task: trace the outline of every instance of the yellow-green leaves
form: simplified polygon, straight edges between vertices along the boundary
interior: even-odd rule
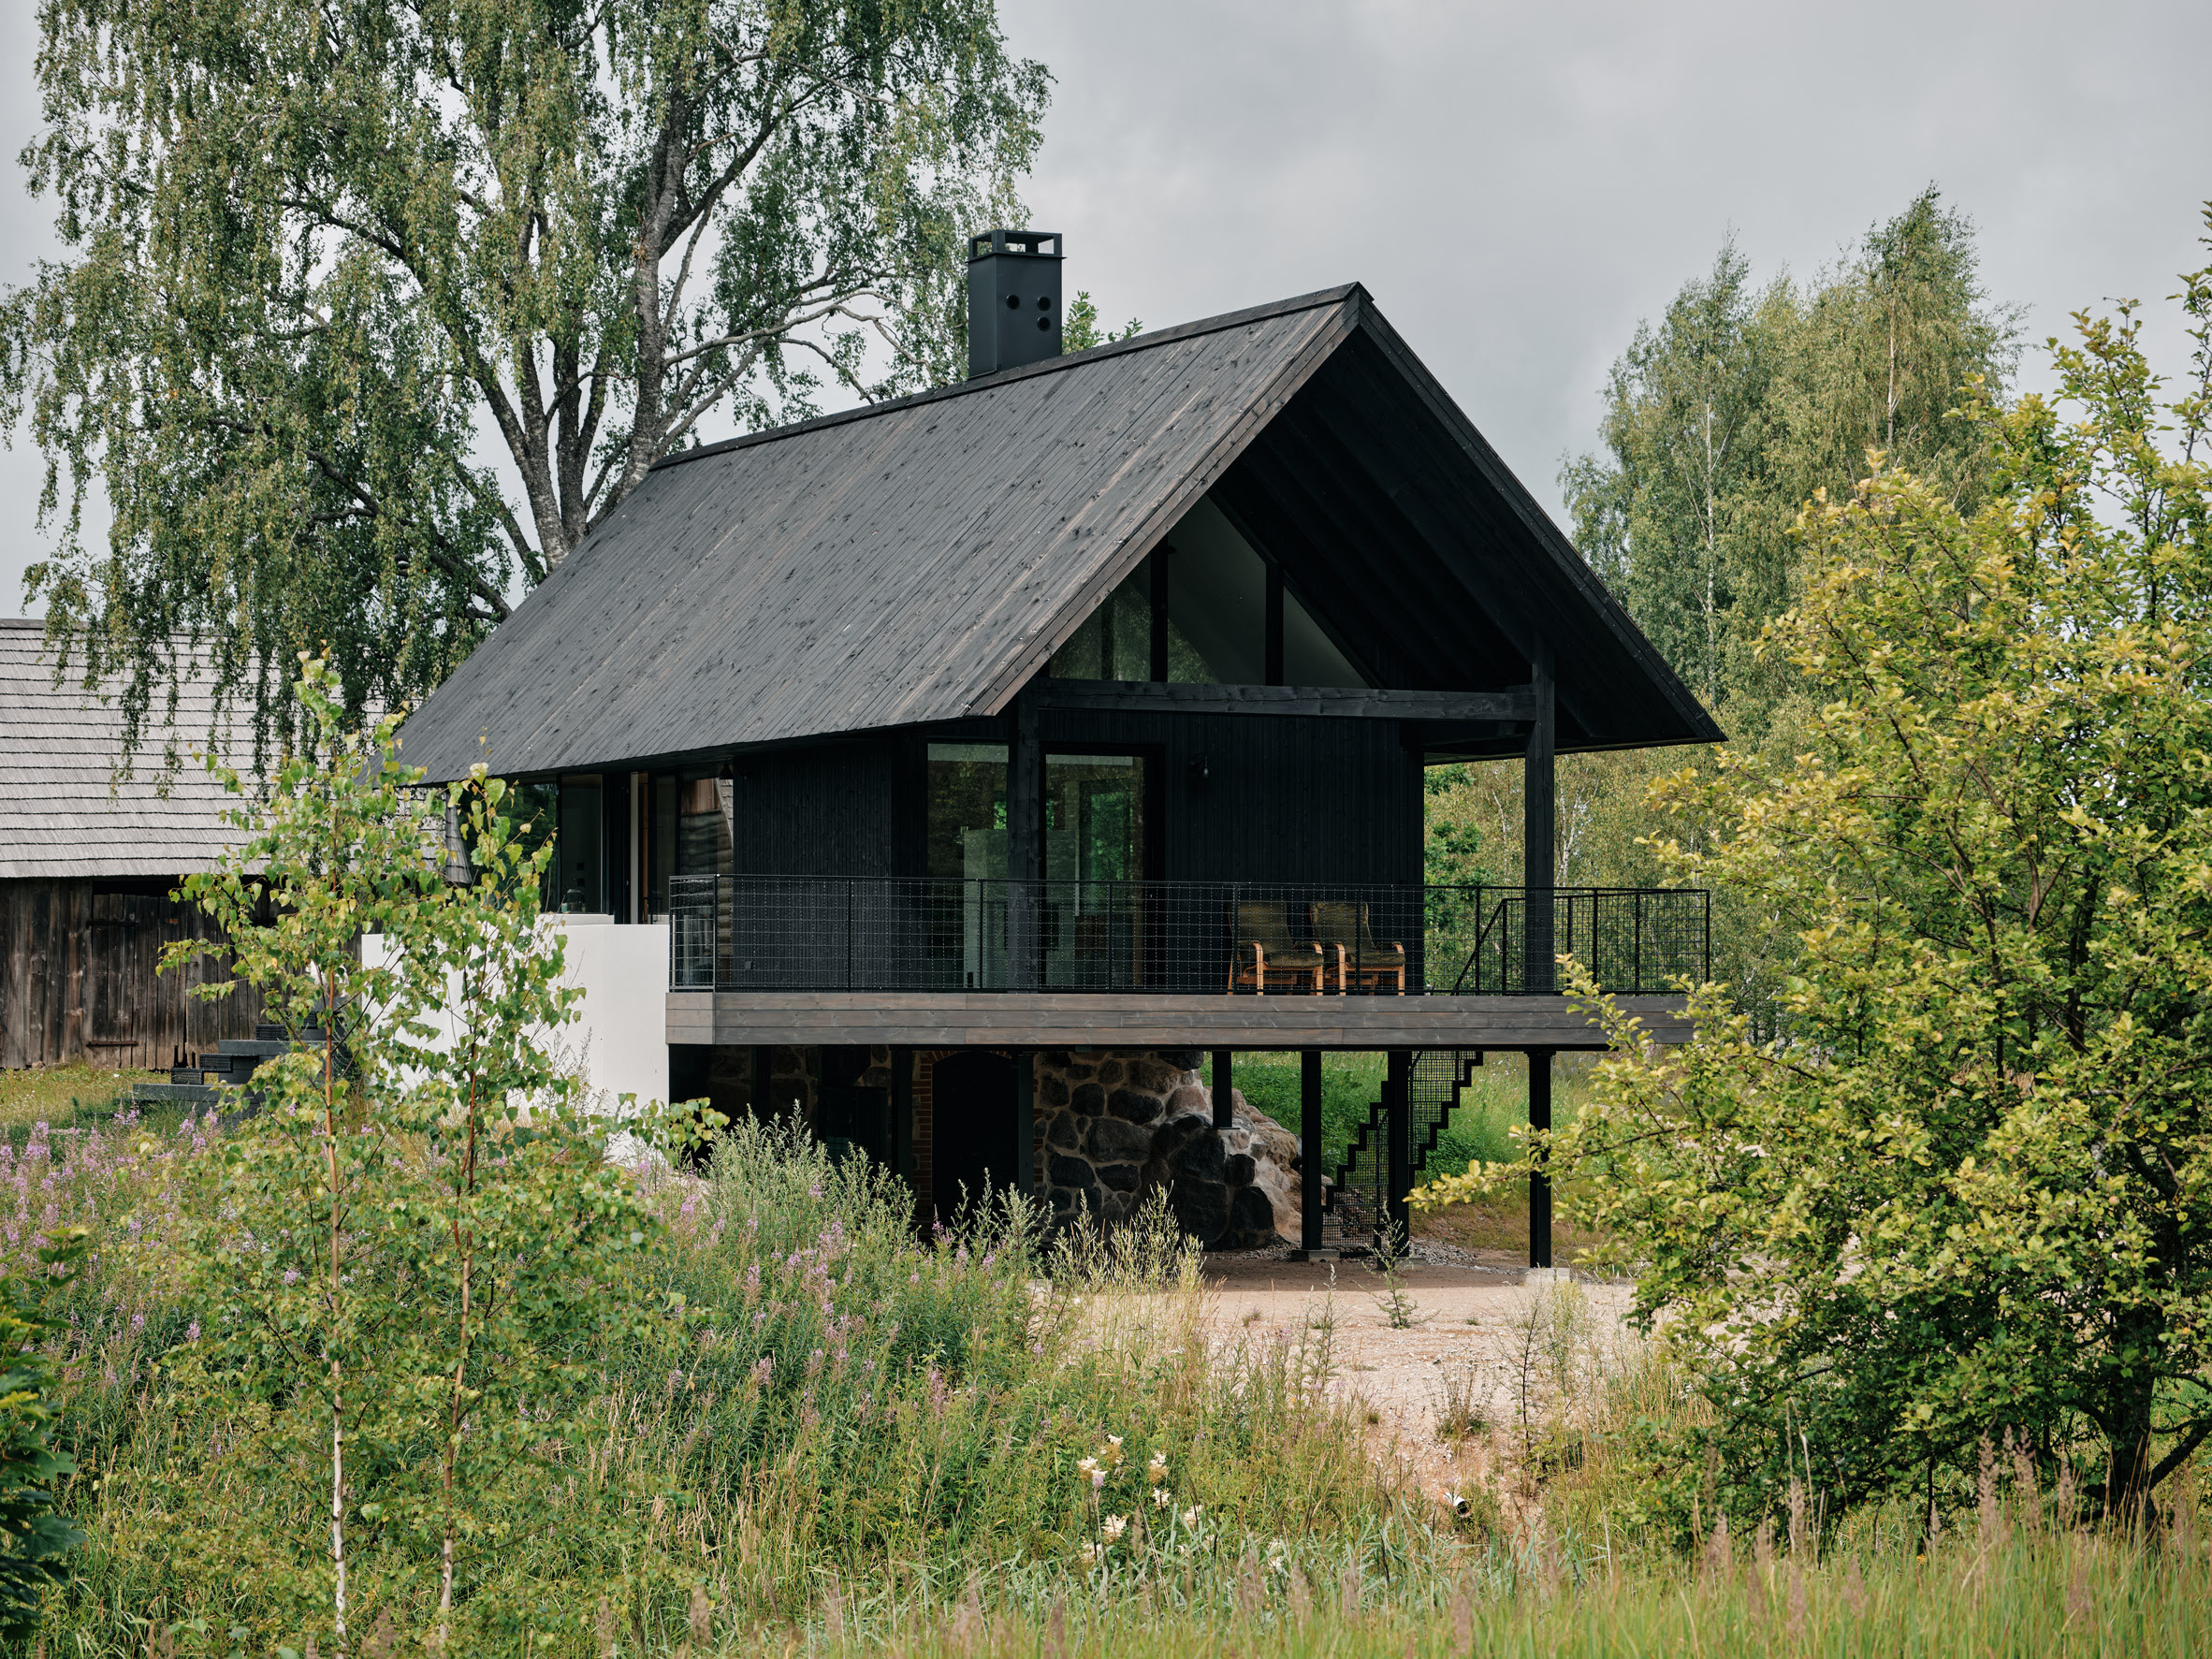
[[[1818,499],[1801,518],[1806,590],[1767,634],[1817,695],[1800,756],[1787,767],[1724,759],[1717,773],[1672,779],[1655,796],[1671,811],[1724,832],[1674,851],[1677,867],[1793,924],[1802,952],[1782,991],[1783,1038],[1763,1043],[1717,988],[1697,992],[1698,1040],[1680,1052],[1651,1051],[1608,1010],[1620,1051],[1600,1069],[1594,1102],[1550,1145],[1555,1171],[1591,1175],[1596,1223],[1638,1267],[1638,1305],[1692,1350],[1724,1413],[1723,1443],[1752,1487],[1808,1458],[1839,1503],[1897,1488],[1964,1492],[1980,1436],[2016,1429],[2103,1472],[2103,1502],[2137,1505],[2212,1424],[2212,482],[2188,453],[2206,450],[2212,284],[2191,278],[2189,395],[2161,408],[2131,317],[2083,325],[2082,344],[2059,353],[2059,398],[1967,408],[1996,488],[1976,506],[1902,471],[1880,470],[1849,498]]]

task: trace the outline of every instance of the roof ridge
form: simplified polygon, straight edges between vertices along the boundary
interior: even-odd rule
[[[1358,281],[1302,295],[1170,327],[1095,347],[883,401],[739,436],[665,456],[655,461],[649,472],[680,464],[1012,383],[1275,317],[1338,303],[1366,292]]]

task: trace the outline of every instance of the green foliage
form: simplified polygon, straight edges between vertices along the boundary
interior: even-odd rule
[[[68,1557],[83,1544],[85,1535],[55,1508],[55,1483],[76,1473],[75,1459],[53,1446],[55,1366],[49,1348],[67,1321],[52,1313],[51,1298],[73,1278],[85,1249],[83,1230],[79,1230],[36,1254],[42,1271],[34,1285],[12,1273],[0,1280],[0,1638],[23,1639],[36,1626],[40,1594],[47,1584],[63,1577]]]
[[[1865,473],[1871,449],[1972,509],[1987,479],[1979,428],[1948,417],[1971,381],[1994,400],[2012,368],[2015,313],[1990,306],[1978,282],[1971,224],[1928,188],[1889,223],[1870,229],[1850,259],[1802,289],[1783,275],[1759,289],[1733,239],[1724,244],[1709,275],[1686,284],[1656,326],[1646,324],[1610,373],[1602,457],[1585,454],[1562,469],[1579,545],[1682,677],[1741,735],[1763,733],[1791,684],[1783,661],[1755,652],[1761,629],[1793,602],[1801,587],[1792,529],[1800,506],[1820,488],[1841,493]]]
[[[947,1597],[924,1615],[880,1597],[845,1608],[812,1632],[825,1659],[895,1653],[909,1659],[1050,1653],[1072,1659],[1179,1659],[1190,1653],[1264,1653],[1288,1659],[1458,1659],[1466,1654],[1543,1654],[1549,1659],[1618,1659],[1621,1655],[1695,1654],[1706,1659],[1768,1659],[1782,1653],[1833,1655],[1835,1659],[1987,1659],[1993,1655],[2066,1655],[2088,1659],[2187,1659],[2212,1642],[2212,1582],[2200,1550],[2138,1548],[2122,1539],[2021,1527],[1993,1538],[1971,1532],[1923,1554],[1901,1528],[1828,1553],[1744,1539],[1724,1562],[1622,1562],[1602,1541],[1530,1535],[1477,1551],[1437,1579],[1402,1573],[1389,1585],[1297,1581],[1259,1563],[1249,1595],[1233,1604],[1178,1607],[1136,1597],[1048,1599],[988,1608]]]
[[[965,233],[1020,217],[1012,185],[1035,151],[1049,76],[1006,51],[991,0],[850,3],[473,0],[421,8],[358,0],[41,2],[37,71],[47,126],[23,153],[33,192],[52,194],[68,255],[6,298],[5,414],[27,415],[50,468],[42,509],[60,544],[28,581],[88,676],[122,673],[133,745],[153,693],[172,681],[171,638],[192,634],[211,651],[220,691],[255,707],[258,738],[300,728],[288,666],[299,649],[329,650],[351,715],[419,698],[666,455],[718,419],[753,427],[811,413],[829,386],[872,399],[957,378],[963,368]],[[80,509],[95,480],[114,511],[105,548],[80,540]]]
[[[1287,1558],[1322,1583],[1349,1572],[1376,1590],[1442,1564],[1452,1542],[1361,1453],[1358,1417],[1330,1398],[1327,1341],[1260,1329],[1227,1346],[1207,1326],[1195,1253],[1164,1225],[1072,1241],[1041,1260],[1019,1206],[1000,1206],[963,1229],[918,1239],[906,1186],[878,1165],[837,1158],[791,1130],[745,1123],[718,1141],[709,1174],[641,1173],[665,1247],[634,1259],[628,1304],[681,1308],[681,1317],[601,1323],[578,1337],[594,1433],[511,1463],[468,1511],[499,1548],[463,1550],[448,1652],[600,1654],[602,1606],[624,1652],[659,1652],[704,1627],[736,1652],[762,1627],[810,1623],[833,1595],[924,1609],[974,1583],[994,1601],[1098,1590],[1108,1518],[1125,1517],[1102,1564],[1116,1595],[1146,1583],[1186,1605],[1231,1605],[1247,1553],[1285,1538]],[[177,1630],[182,1652],[268,1652],[328,1628],[296,1595],[297,1535],[327,1521],[327,1443],[279,1456],[269,1403],[208,1384],[188,1363],[210,1341],[186,1321],[212,1314],[180,1275],[154,1276],[219,1187],[198,1174],[229,1138],[137,1133],[121,1125],[124,1161],[82,1146],[76,1155],[105,1230],[100,1281],[72,1292],[85,1339],[65,1408],[85,1470],[62,1495],[96,1511],[77,1592],[49,1598],[51,1636],[82,1651],[139,1651],[138,1623]],[[398,1524],[395,1511],[348,1532],[356,1636],[382,1625],[409,1645],[438,1628],[438,1586],[422,1527]],[[1097,1489],[1080,1465],[1117,1434],[1128,1461]],[[435,1433],[417,1440],[416,1490],[435,1490]],[[1165,1530],[1153,1488],[1170,1492],[1177,1528]],[[167,1347],[171,1361],[151,1373],[137,1356]],[[693,1633],[694,1654],[724,1650]],[[388,1478],[364,1462],[355,1480]],[[165,1193],[183,1213],[163,1221]]]
[[[2132,1517],[2212,1430],[2212,270],[2188,277],[2183,298],[2196,346],[2183,386],[2170,390],[2145,360],[2133,313],[2079,322],[2078,342],[2053,347],[2059,396],[1966,412],[1986,463],[1987,495],[1970,515],[1950,491],[1888,470],[1803,517],[1809,590],[1770,636],[1820,697],[1798,758],[1782,766],[1739,753],[1666,786],[1664,803],[1724,833],[1700,850],[1669,849],[1684,874],[1738,887],[1786,919],[1802,953],[1783,994],[1784,1037],[1763,1043],[1722,989],[1697,994],[1698,1038],[1675,1054],[1645,1049],[1623,1019],[1580,1117],[1552,1139],[1554,1168],[1594,1175],[1594,1219],[1638,1266],[1637,1309],[1665,1322],[1706,1382],[1734,1495],[1755,1511],[1796,1473],[1842,1506],[1905,1491],[1939,1506],[1958,1501],[1983,1439],[2018,1431],[2047,1480],[2069,1457],[2100,1468],[2092,1501]]]
[[[1081,290],[1067,309],[1064,320],[1062,341],[1064,351],[1072,353],[1134,337],[1143,330],[1142,321],[1132,316],[1119,331],[1102,331],[1099,326],[1099,313],[1087,290]]]
[[[315,1038],[256,1072],[252,1122],[206,1159],[183,1246],[187,1297],[202,1311],[198,1336],[174,1361],[179,1385],[239,1413],[279,1490],[320,1464],[328,1497],[320,1522],[291,1530],[248,1514],[270,1594],[298,1620],[320,1599],[342,1644],[349,1616],[349,1540],[366,1534],[393,1583],[416,1571],[436,1581],[439,1627],[509,1545],[516,1520],[504,1500],[517,1471],[578,1443],[598,1420],[589,1346],[627,1335],[642,1317],[627,1282],[632,1259],[659,1231],[627,1180],[599,1157],[605,1127],[590,1120],[578,1084],[548,1059],[545,1041],[570,1015],[559,939],[537,930],[539,875],[550,852],[502,812],[504,786],[479,774],[441,795],[412,790],[419,776],[399,764],[391,718],[366,735],[346,733],[327,662],[311,660],[295,691],[321,762],[286,758],[259,809],[235,814],[250,835],[218,872],[187,880],[187,894],[217,921],[238,968],[287,1028]],[[463,824],[474,880],[447,884],[444,808]]]

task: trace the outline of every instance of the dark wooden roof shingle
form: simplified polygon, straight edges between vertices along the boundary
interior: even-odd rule
[[[749,746],[998,713],[1111,589],[1288,409],[1374,312],[1354,284],[667,458],[405,724],[402,758],[444,780],[482,760],[495,772],[521,777],[723,753]],[[1489,537],[1569,606],[1592,650],[1650,709],[1606,742],[1692,742],[1718,734],[1549,521]],[[1433,427],[1439,389],[1410,363],[1401,403]],[[1432,575],[1471,617],[1482,602],[1445,560]],[[1432,679],[1479,686],[1490,664],[1437,662]],[[1544,517],[1506,473],[1518,512]]]

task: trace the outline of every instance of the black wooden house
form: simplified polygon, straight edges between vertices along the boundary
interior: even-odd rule
[[[1482,1050],[1592,1047],[1596,1034],[1554,991],[1553,953],[1570,949],[1667,1030],[1681,1027],[1674,977],[1705,967],[1702,895],[1543,888],[1458,892],[1423,887],[1423,766],[1465,757],[1522,756],[1530,780],[1526,869],[1550,871],[1554,753],[1719,740],[1715,724],[1356,284],[1060,357],[1057,238],[994,232],[971,250],[971,379],[933,392],[692,450],[666,459],[405,726],[404,756],[444,779],[474,764],[558,788],[559,900],[567,909],[669,926],[672,1086],[742,1111],[802,1107],[821,1129],[898,1163],[940,1207],[986,1171],[1073,1209],[1116,1210],[1162,1161],[1105,1120],[1115,1080],[1144,1074],[1167,1096],[1212,1053],[1217,1085],[1235,1049],[1381,1049],[1392,1056],[1365,1164],[1339,1176],[1393,1204]],[[1322,1171],[1306,1157],[1299,1231],[1321,1246]],[[1307,1145],[1318,1121],[1318,1064],[1307,1066]]]

